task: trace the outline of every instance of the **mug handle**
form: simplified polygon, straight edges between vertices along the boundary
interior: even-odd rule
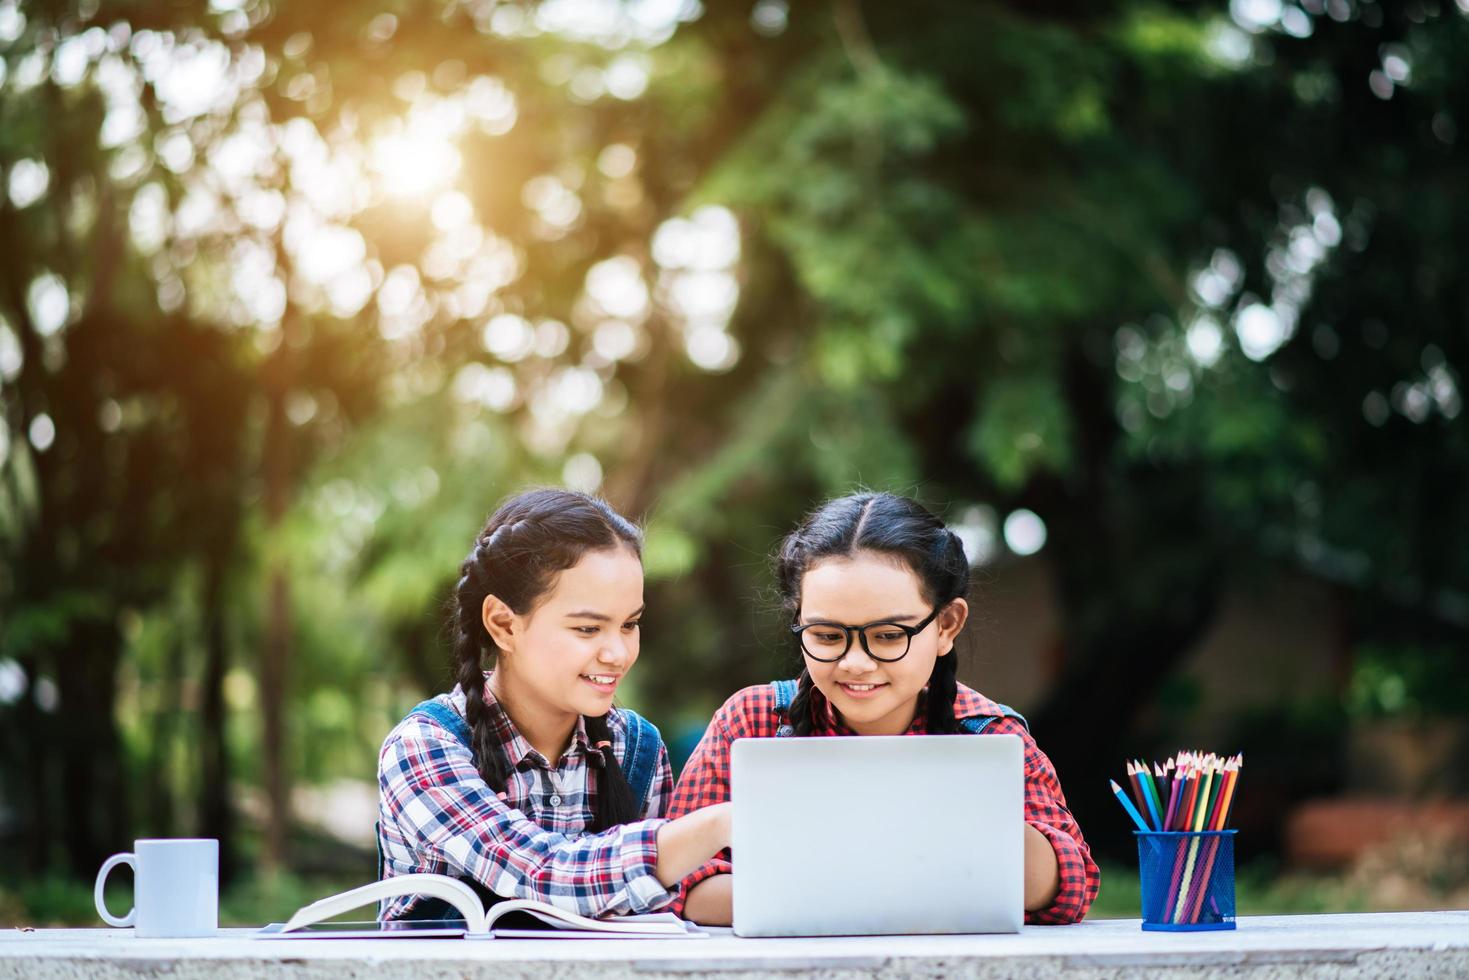
[[[136,881],[137,865],[135,854],[130,853],[119,853],[108,858],[99,870],[94,889],[94,900],[97,912],[107,924],[116,927],[130,927],[134,925],[136,914],[136,907],[131,908],[122,919],[111,915],[106,908],[104,898],[104,887],[109,872],[118,865],[125,863],[132,868]]]

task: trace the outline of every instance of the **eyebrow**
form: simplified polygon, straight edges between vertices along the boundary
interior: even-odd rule
[[[586,619],[601,622],[611,622],[613,618],[603,613],[591,610],[581,610],[566,614],[565,618],[582,619]],[[627,618],[634,619],[643,614],[646,607],[645,605],[640,607]]]
[[[876,623],[903,623],[910,620],[917,621],[923,617],[918,614],[896,614],[872,620],[865,624],[849,624],[853,625],[870,625]],[[836,625],[844,625],[833,619],[813,616],[809,617],[803,616],[801,620],[802,625],[809,625],[819,623],[828,623]]]

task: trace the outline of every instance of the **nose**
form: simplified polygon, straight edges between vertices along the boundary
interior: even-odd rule
[[[606,642],[602,645],[598,653],[599,662],[613,666],[623,666],[629,659],[630,655],[629,642],[628,638],[616,633],[607,636]]]
[[[853,642],[841,659],[837,662],[837,666],[847,672],[854,674],[864,674],[876,669],[877,663],[870,657],[862,646],[859,638],[855,638]]]

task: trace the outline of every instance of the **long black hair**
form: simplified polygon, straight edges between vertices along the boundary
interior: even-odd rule
[[[861,552],[873,552],[899,559],[917,576],[923,598],[936,608],[968,594],[971,570],[960,539],[935,516],[913,499],[885,493],[860,493],[833,499],[812,512],[781,544],[776,557],[776,579],[784,610],[794,619],[800,610],[802,578],[812,565],[826,558],[854,556]],[[927,687],[926,721],[929,734],[956,734],[961,731],[953,711],[957,689],[957,655],[937,657]],[[790,722],[796,735],[810,735],[814,711],[822,707],[824,700],[803,664],[796,695],[790,707]]]
[[[484,697],[484,659],[494,653],[494,644],[483,622],[482,611],[486,595],[494,594],[518,615],[526,614],[553,584],[556,575],[576,565],[586,553],[625,547],[641,558],[641,532],[600,498],[561,489],[534,489],[508,499],[491,515],[461,566],[451,602],[455,678],[466,697],[466,719],[472,732],[471,751],[480,776],[497,792],[504,792],[509,772],[508,761],[493,734]],[[600,831],[638,818],[637,802],[612,749],[607,716],[583,716],[588,739],[596,749],[591,758],[594,769],[600,763],[593,830]]]

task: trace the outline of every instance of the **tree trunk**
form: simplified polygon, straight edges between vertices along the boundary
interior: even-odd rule
[[[1068,647],[1062,675],[1039,710],[1030,715],[1031,731],[1052,761],[1067,793],[1068,805],[1084,828],[1115,826],[1118,815],[1106,780],[1123,774],[1126,761],[1155,748],[1149,744],[1153,735],[1139,730],[1138,719],[1155,699],[1161,682],[1168,679],[1211,622],[1215,608],[1214,587],[1200,589],[1204,601],[1192,604],[1186,615],[1164,621],[1129,623],[1121,614],[1099,630],[1081,621],[1074,609],[1063,616],[1063,634],[1078,639]]]
[[[163,690],[159,710],[149,733],[150,743],[146,768],[139,779],[145,788],[142,803],[145,812],[139,829],[148,836],[173,837],[176,829],[176,796],[171,774],[171,758],[183,708],[182,701],[185,638],[174,635],[169,644],[161,678]]]
[[[203,594],[203,622],[205,633],[205,652],[200,719],[200,803],[199,818],[200,836],[219,840],[220,883],[223,888],[233,880],[236,870],[232,815],[230,807],[228,754],[225,731],[227,717],[223,692],[228,656],[224,615],[223,559],[218,555],[207,558]]]
[[[62,772],[60,821],[67,859],[74,874],[89,881],[106,856],[129,845],[131,840],[119,737],[113,713],[121,638],[111,620],[81,619],[74,622],[58,674],[59,708],[66,722],[58,726]]]
[[[290,817],[290,789],[285,757],[286,739],[284,711],[290,643],[289,578],[283,565],[277,559],[270,571],[267,592],[266,633],[260,685],[263,734],[264,781],[268,808],[262,862],[266,868],[277,869],[284,866],[287,859],[286,848]]]
[[[262,764],[267,806],[262,865],[273,871],[285,866],[290,817],[290,782],[286,758],[285,706],[292,641],[289,569],[283,556],[273,553],[266,573],[266,617],[260,675],[262,731]],[[280,324],[279,342],[262,367],[262,381],[267,400],[267,415],[263,441],[263,501],[265,538],[273,543],[288,509],[294,466],[291,428],[285,404],[295,382],[294,350],[300,312],[288,299]],[[273,241],[278,274],[287,285],[291,281],[290,259],[278,232]]]
[[[430,696],[450,688],[454,683],[447,663],[438,647],[431,641],[434,635],[421,622],[411,621],[393,630],[393,647],[402,653],[402,666],[417,692]]]
[[[53,851],[56,804],[53,791],[54,781],[48,760],[55,757],[46,748],[55,746],[52,716],[41,711],[36,702],[36,684],[40,677],[40,661],[34,657],[22,657],[19,662],[26,676],[26,688],[18,705],[18,729],[19,745],[26,746],[19,761],[24,768],[24,797],[29,807],[24,816],[21,840],[24,869],[29,875],[38,876],[47,870]]]
[[[1186,469],[1164,469],[1139,461],[1129,475],[1116,473],[1119,432],[1112,409],[1112,365],[1088,357],[1081,342],[1069,348],[1064,365],[1064,387],[1075,432],[1076,475],[1036,481],[1026,497],[1051,524],[1050,545],[1064,640],[1059,674],[1044,703],[1030,718],[1033,732],[1055,765],[1079,821],[1107,825],[1116,815],[1107,780],[1124,770],[1126,760],[1147,750],[1151,734],[1139,730],[1138,719],[1213,619],[1224,575],[1194,474]]]

